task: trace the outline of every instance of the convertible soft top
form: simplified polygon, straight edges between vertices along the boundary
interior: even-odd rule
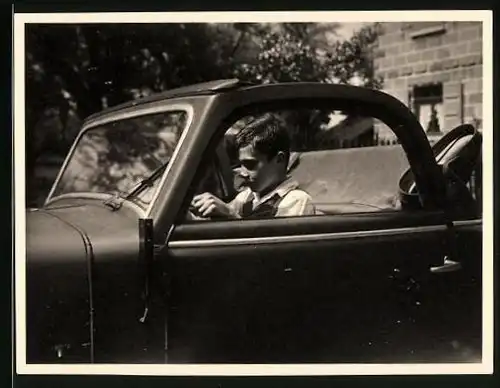
[[[297,165],[291,172],[291,176],[299,182],[300,186],[312,196],[314,202],[319,209],[330,207],[339,209],[345,206],[357,205],[364,211],[377,211],[383,209],[391,208],[398,192],[398,183],[401,176],[408,167],[408,163],[404,152],[400,146],[386,146],[384,147],[368,147],[308,152],[301,153]]]

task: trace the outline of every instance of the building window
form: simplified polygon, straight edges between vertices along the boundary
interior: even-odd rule
[[[420,26],[420,28],[413,29],[410,33],[410,37],[413,39],[417,39],[432,36],[444,34],[446,32],[446,28],[445,24],[440,22],[441,23],[437,23],[428,25]]]
[[[440,134],[442,131],[442,125],[444,124],[443,91],[442,84],[436,84],[414,87],[412,95],[414,112],[422,126],[428,134]]]
[[[406,31],[411,39],[418,39],[431,36],[440,35],[446,33],[446,22],[418,22],[416,23],[404,23],[403,30]]]

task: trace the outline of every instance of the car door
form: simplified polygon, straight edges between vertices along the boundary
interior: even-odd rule
[[[432,273],[431,268],[440,267],[450,250],[450,216],[443,208],[425,206],[417,211],[376,212],[259,220],[209,221],[198,223],[177,223],[172,227],[158,257],[168,278],[165,282],[167,292],[166,345],[169,362],[201,363],[206,362],[370,362],[441,361],[447,354],[449,344],[440,342],[438,337],[444,324],[429,313],[439,310],[446,298],[426,292],[441,273]],[[441,198],[432,197],[441,183],[432,169],[435,163],[422,142],[422,130],[400,110],[398,124],[407,119],[407,133],[398,132],[418,184],[419,196],[424,203],[430,199],[440,204]],[[302,91],[298,89],[275,90],[274,98],[287,98],[282,94],[297,95]],[[199,163],[200,157],[193,154],[191,164]],[[195,182],[184,182],[184,192]],[[273,93],[267,93],[261,99],[272,98]],[[177,177],[184,167],[177,166]]]
[[[416,214],[394,213],[311,217],[289,220],[230,221],[222,223],[207,222],[177,226],[168,245],[168,272],[171,276],[168,323],[169,362],[346,362],[397,361],[406,356],[410,359],[417,346],[429,333],[425,310],[428,303],[420,289],[428,278],[430,266],[439,265],[446,252],[446,228],[443,215],[438,212],[424,212]]]

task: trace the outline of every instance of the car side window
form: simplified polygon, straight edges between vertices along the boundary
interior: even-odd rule
[[[314,216],[391,211],[399,211],[398,190],[399,179],[409,165],[404,151],[398,142],[384,143],[379,141],[379,134],[391,129],[374,117],[328,109],[291,109],[248,115],[239,118],[227,128],[219,146],[225,156],[223,165],[232,172],[230,177],[222,178],[220,162],[218,168],[210,173],[213,179],[218,172],[220,186],[231,186],[233,194],[222,199],[220,194],[213,198],[210,192],[198,190],[193,197],[187,220],[193,220],[262,219],[280,217]]]

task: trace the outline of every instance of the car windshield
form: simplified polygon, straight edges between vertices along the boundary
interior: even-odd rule
[[[122,195],[132,189],[137,183],[151,175],[154,171],[169,161],[182,133],[186,129],[188,113],[182,110],[178,110],[139,116],[97,126],[86,131],[80,138],[53,192],[52,197],[73,193],[104,193],[114,195]],[[145,208],[150,204],[161,179],[157,179],[152,185],[132,198],[140,207]]]

